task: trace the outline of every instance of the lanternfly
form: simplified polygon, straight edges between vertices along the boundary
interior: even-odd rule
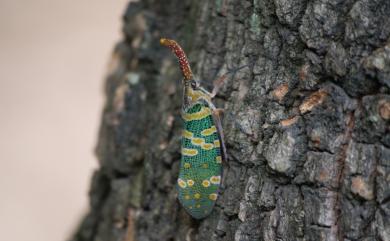
[[[173,40],[162,38],[160,44],[171,49],[178,59],[181,70],[184,77],[183,82],[183,93],[182,116],[184,123],[181,145],[181,160],[179,176],[177,181],[178,187],[178,197],[180,202],[186,211],[193,217],[197,219],[202,219],[210,214],[214,206],[218,196],[218,190],[221,182],[222,168],[222,162],[226,157],[225,146],[223,140],[223,136],[219,114],[219,109],[217,109],[211,101],[226,78],[226,74],[215,81],[214,88],[211,93],[200,86],[198,81],[194,79],[189,63],[185,54],[181,47]]]

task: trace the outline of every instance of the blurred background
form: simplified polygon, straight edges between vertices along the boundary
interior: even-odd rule
[[[87,210],[88,192],[92,170],[98,166],[93,151],[95,146],[103,102],[102,86],[110,55],[115,43],[120,40],[121,16],[129,0],[66,0],[0,0],[0,155],[0,240],[14,240],[45,241],[66,240],[75,229],[81,217]]]

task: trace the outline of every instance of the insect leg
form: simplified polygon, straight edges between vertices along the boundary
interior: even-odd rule
[[[250,65],[245,65],[243,66],[242,66],[232,70],[228,70],[228,72],[216,79],[213,83],[214,87],[211,93],[210,97],[213,98],[215,97],[221,87],[222,87],[226,80],[229,75],[233,75],[240,70],[244,68],[249,66]]]
[[[228,74],[227,72],[226,74],[225,74],[218,78],[213,82],[214,86],[214,87],[211,93],[210,97],[213,98],[215,97],[219,90],[222,86],[227,78]]]

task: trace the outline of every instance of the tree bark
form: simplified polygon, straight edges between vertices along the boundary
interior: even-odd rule
[[[100,166],[93,176],[90,194],[90,209],[71,241],[161,241],[184,240],[188,241],[225,240],[245,241],[260,240],[330,240],[390,240],[390,48],[390,0],[214,0],[143,0],[130,3],[124,15],[124,40],[116,46],[105,87],[106,102],[96,151]],[[249,66],[230,77],[216,98],[216,105],[225,108],[223,124],[229,160],[224,164],[224,177],[216,207],[210,216],[200,221],[193,220],[178,204],[175,185],[179,167],[181,126],[180,110],[182,97],[179,67],[171,52],[158,44],[160,36],[177,40],[186,51],[193,68],[206,87],[210,88],[214,79],[232,69],[245,65]]]

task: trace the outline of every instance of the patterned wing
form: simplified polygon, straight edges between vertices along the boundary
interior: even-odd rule
[[[218,135],[216,126],[213,118],[211,109],[204,104],[196,104],[185,113],[183,114],[184,124],[182,139],[182,154],[180,170],[178,181],[178,186],[179,200],[187,212],[193,217],[197,219],[203,218],[209,215],[213,208],[218,195],[218,190],[220,185],[222,168],[221,145]]]

